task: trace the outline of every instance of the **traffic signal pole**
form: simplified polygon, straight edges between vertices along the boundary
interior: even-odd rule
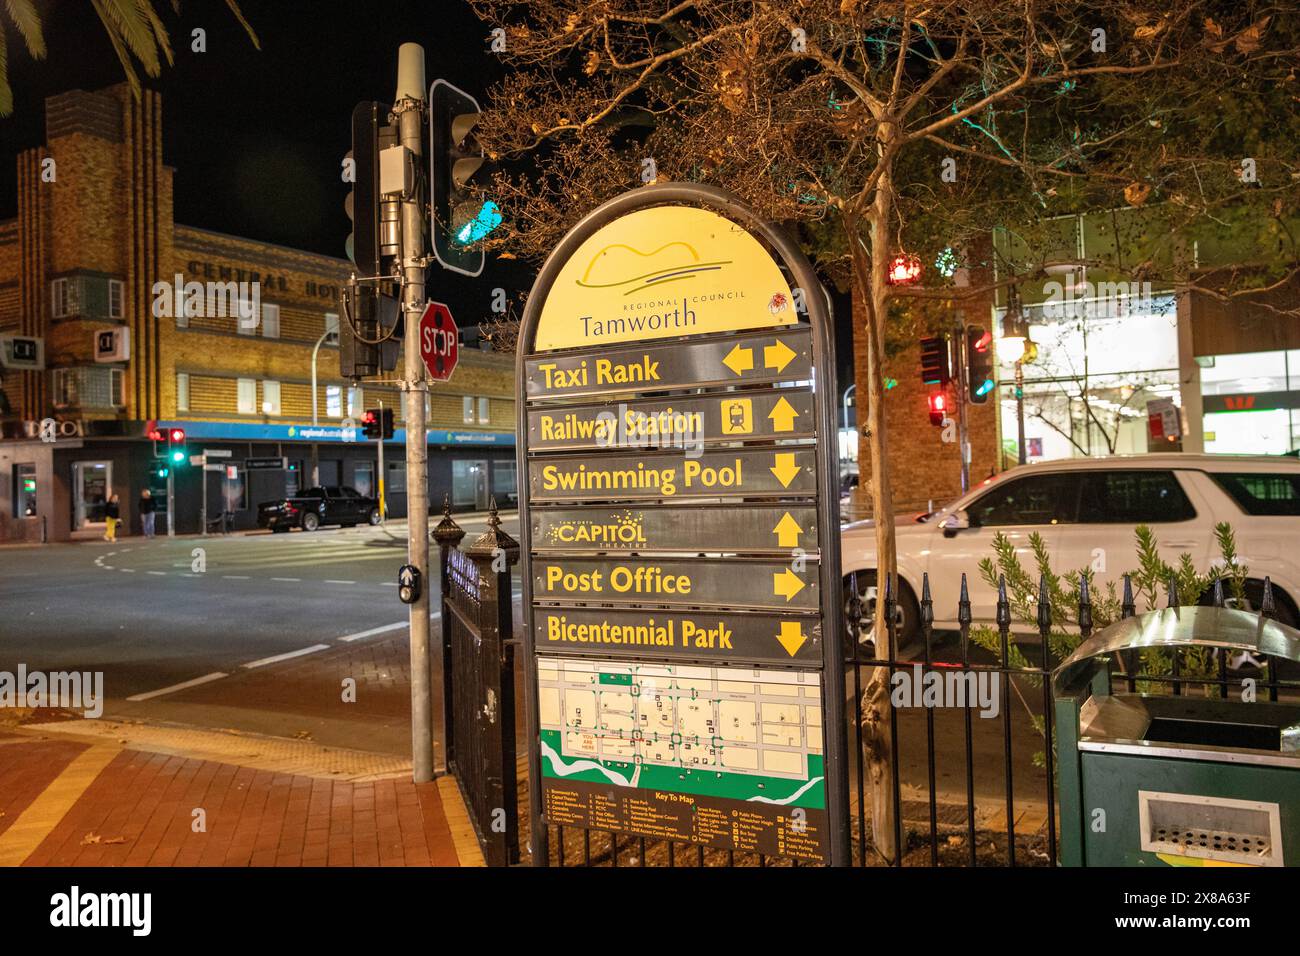
[[[379,404],[380,412],[380,430],[377,439],[378,479],[377,483],[380,518],[381,525],[386,522],[385,474],[384,457],[384,443],[385,439],[383,425],[383,404],[382,400]]]
[[[408,194],[403,196],[400,212],[401,244],[401,269],[404,276],[402,306],[405,318],[405,376],[402,385],[405,403],[408,545],[408,561],[426,581],[431,580],[429,565],[426,396],[428,388],[416,330],[425,307],[425,200],[418,176]],[[409,607],[409,621],[412,703],[412,778],[418,783],[434,779],[432,678],[430,644],[429,588],[421,588],[419,596]],[[393,112],[398,124],[400,144],[409,151],[418,170],[424,157],[425,103],[424,52],[420,45],[407,43],[399,47],[398,82]]]

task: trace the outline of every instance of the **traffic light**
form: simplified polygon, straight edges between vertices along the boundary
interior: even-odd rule
[[[909,254],[900,254],[892,259],[889,264],[886,276],[887,283],[891,285],[908,285],[918,282],[922,273],[922,264],[917,256]]]
[[[945,385],[951,380],[951,364],[947,336],[935,336],[921,339],[921,377],[924,384]]]
[[[940,427],[944,425],[947,409],[947,398],[943,391],[930,392],[928,397],[929,413],[929,420],[931,425]]]
[[[167,456],[154,456],[151,462],[149,474],[149,485],[153,490],[165,489],[170,471],[169,462]]]
[[[972,403],[981,404],[987,402],[989,394],[995,389],[994,368],[992,350],[992,333],[977,326],[969,326],[966,331],[966,355],[969,396]]]
[[[365,412],[362,419],[364,437],[369,438],[388,440],[394,436],[394,413],[392,408],[385,408],[381,409],[370,409]]]
[[[166,436],[168,444],[168,450],[167,459],[172,466],[183,465],[187,459],[187,453],[184,447],[185,433],[183,429],[176,428],[166,430]]]
[[[445,268],[471,276],[480,275],[484,265],[484,251],[476,244],[501,224],[502,216],[498,205],[492,200],[474,199],[469,188],[470,182],[483,166],[484,157],[473,131],[479,120],[480,106],[473,97],[440,78],[431,86],[429,106],[431,202],[433,249],[438,262]]]
[[[397,129],[387,123],[390,108],[383,103],[364,101],[355,107],[352,118],[352,188],[345,200],[345,209],[354,226],[344,246],[357,271],[356,282],[349,284],[342,294],[339,328],[340,372],[346,378],[357,379],[395,369],[401,340],[400,317],[392,281],[380,281],[378,277],[392,274],[391,259],[398,254],[398,201],[381,202],[379,175],[379,151],[397,143]]]

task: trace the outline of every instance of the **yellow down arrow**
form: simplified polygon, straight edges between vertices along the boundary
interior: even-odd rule
[[[766,367],[774,369],[778,372],[782,371],[797,354],[782,341],[778,339],[775,344],[764,348],[764,361]]]
[[[800,525],[787,511],[772,532],[778,536],[778,547],[789,548],[797,547],[799,543],[799,538],[803,531]]]
[[[779,453],[774,455],[774,465],[770,470],[781,483],[784,488],[788,488],[793,480],[802,470],[802,466],[795,464],[795,455],[791,453]]]
[[[782,572],[773,574],[774,581],[773,586],[775,595],[784,597],[788,602],[804,588],[805,584],[800,577],[787,567]]]
[[[723,364],[725,365],[739,377],[746,371],[754,369],[754,359],[753,350],[736,344],[723,360]]]
[[[768,416],[773,422],[774,432],[784,432],[793,430],[795,419],[800,415],[785,398],[781,397]]]
[[[781,632],[775,637],[791,657],[793,658],[808,638],[802,632],[802,627],[799,622],[781,621]]]

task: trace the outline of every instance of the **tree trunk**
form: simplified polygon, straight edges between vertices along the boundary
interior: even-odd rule
[[[896,550],[892,491],[888,466],[883,363],[888,289],[886,279],[890,256],[889,221],[892,210],[892,179],[887,168],[880,178],[867,221],[870,226],[870,256],[864,251],[859,220],[847,217],[845,223],[852,252],[854,279],[861,300],[866,306],[867,381],[866,412],[870,457],[871,496],[877,551],[877,593],[873,638],[877,656],[892,660],[896,654],[889,635],[884,598],[887,584],[897,599]],[[898,854],[894,798],[895,787],[892,739],[892,713],[889,702],[889,668],[877,667],[869,675],[862,699],[863,760],[871,788],[872,831],[876,849],[888,862],[894,862]]]

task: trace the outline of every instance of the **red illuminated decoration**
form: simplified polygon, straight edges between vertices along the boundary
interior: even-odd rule
[[[892,259],[889,265],[887,277],[887,282],[892,285],[905,285],[914,283],[919,280],[922,270],[922,265],[920,260],[917,256],[908,254],[900,254]]]

